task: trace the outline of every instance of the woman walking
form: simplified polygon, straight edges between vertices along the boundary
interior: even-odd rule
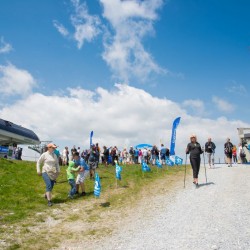
[[[190,138],[191,142],[189,143],[188,144],[186,150],[186,154],[189,154],[190,152],[190,161],[193,171],[193,182],[195,185],[197,189],[198,187],[198,176],[200,168],[201,159],[200,156],[203,152],[200,145],[197,141],[197,139],[196,135],[192,134]]]
[[[57,147],[55,144],[51,143],[50,142],[47,146],[47,151],[41,155],[37,162],[37,175],[42,176],[46,186],[46,190],[45,197],[48,201],[48,206],[52,206],[53,205],[51,201],[52,199],[52,190],[56,180],[60,172],[59,164],[58,159],[54,151]],[[42,166],[42,173],[41,170],[41,164]]]

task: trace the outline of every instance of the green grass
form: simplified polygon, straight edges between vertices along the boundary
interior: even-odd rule
[[[45,191],[45,185],[42,178],[36,174],[36,163],[32,162],[0,159],[0,177],[1,181],[0,188],[0,224],[10,224],[25,220],[27,217],[39,212],[43,212],[49,209],[43,196]],[[142,173],[140,165],[131,165],[123,166],[122,177],[121,181],[116,182],[115,175],[115,169],[112,165],[107,167],[100,165],[97,171],[101,179],[102,191],[101,195],[107,194],[109,198],[109,202],[106,204],[108,207],[110,202],[113,205],[118,205],[129,195],[135,195],[145,186],[155,180],[160,178],[164,178],[168,175],[172,175],[184,170],[180,167],[171,167],[168,171],[166,167],[162,170],[155,167],[151,167],[152,171],[148,173]],[[68,192],[70,188],[66,178],[66,167],[61,167],[61,173],[53,190],[53,201],[55,204],[76,203],[80,200],[84,199],[88,200],[94,198],[93,194],[94,184],[93,180],[86,180],[86,190],[87,194],[85,198],[79,197],[73,200],[67,198]],[[42,219],[36,216],[37,221]],[[71,220],[77,219],[72,216]]]

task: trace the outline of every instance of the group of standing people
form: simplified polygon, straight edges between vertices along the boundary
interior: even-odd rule
[[[69,156],[69,150],[67,146],[64,149],[62,155],[62,165],[67,165],[67,178],[71,189],[68,196],[71,198],[81,190],[81,195],[86,196],[85,187],[85,181],[89,175],[90,179],[94,179],[95,171],[101,158],[103,163],[107,166],[110,163],[114,165],[116,161],[125,164],[139,164],[143,162],[154,164],[156,164],[156,160],[161,160],[162,164],[166,163],[166,159],[170,156],[169,149],[162,144],[160,150],[159,150],[155,144],[151,149],[135,149],[131,146],[128,151],[125,147],[123,151],[119,151],[116,146],[108,148],[104,145],[102,154],[100,153],[100,149],[98,143],[91,145],[89,150],[80,151],[80,147],[76,148],[74,145],[71,151],[71,159]],[[45,198],[48,202],[48,206],[52,206],[52,190],[60,171],[59,160],[60,154],[55,144],[49,143],[46,148],[46,150],[40,157],[37,162],[37,173],[42,176],[46,186]],[[201,161],[200,155],[206,153],[208,158],[209,168],[214,168],[214,155],[216,147],[215,143],[209,137],[203,148],[200,144],[195,134],[190,135],[190,143],[188,143],[186,150],[186,154],[190,154],[190,161],[193,171],[193,182],[197,188],[198,186],[198,178]],[[224,150],[228,167],[232,167],[232,159],[237,163],[237,151],[236,146],[231,143],[230,138],[229,137],[224,145]],[[242,163],[245,163],[245,159],[246,155],[241,144],[239,146],[239,153]],[[75,179],[75,172],[77,176]]]
[[[160,150],[155,144],[151,149],[146,147],[142,148],[134,148],[132,145],[127,151],[127,148],[124,148],[121,152],[116,146],[108,148],[105,145],[103,148],[103,154],[101,154],[101,158],[103,163],[107,166],[109,164],[115,165],[115,161],[116,161],[122,164],[142,164],[140,163],[145,162],[148,164],[155,164],[157,159],[161,159],[163,165],[164,163],[165,165],[166,159],[170,156],[169,149],[162,144]]]
[[[200,143],[197,142],[197,138],[195,134],[190,135],[190,143],[188,143],[186,150],[186,154],[190,154],[190,162],[192,167],[193,173],[193,182],[197,188],[198,186],[198,178],[200,167],[201,162],[201,158],[200,155],[206,153],[208,158],[209,169],[210,168],[214,168],[214,157],[216,146],[214,142],[212,142],[211,138],[208,138],[208,140],[205,144],[205,148],[201,147]],[[226,159],[226,163],[228,164],[228,167],[232,167],[232,158],[236,164],[238,162],[237,157],[237,150],[236,146],[231,143],[230,138],[226,138],[228,139],[224,145],[224,151]],[[241,164],[246,162],[246,155],[242,146],[242,144],[239,144],[239,155],[241,160]],[[205,162],[205,157],[204,160]]]

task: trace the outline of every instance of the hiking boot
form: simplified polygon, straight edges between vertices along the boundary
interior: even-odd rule
[[[50,208],[53,204],[51,201],[48,201],[48,205]]]

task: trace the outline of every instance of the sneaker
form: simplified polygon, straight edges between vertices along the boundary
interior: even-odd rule
[[[50,208],[53,204],[51,201],[48,201],[48,205]]]
[[[81,196],[86,196],[86,193],[84,192],[82,192]]]

